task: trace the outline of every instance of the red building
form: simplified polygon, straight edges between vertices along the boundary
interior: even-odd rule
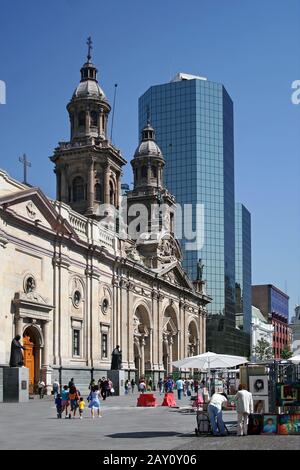
[[[291,338],[289,324],[289,296],[276,287],[270,284],[265,285],[256,285],[252,286],[252,302],[255,307],[259,308],[268,322],[272,324],[274,328],[273,337],[273,348],[274,358],[280,359],[282,350],[287,347],[290,347]]]

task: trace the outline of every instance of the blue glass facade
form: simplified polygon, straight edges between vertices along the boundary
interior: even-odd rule
[[[288,296],[272,286],[270,289],[270,311],[271,313],[275,313],[279,315],[281,315],[286,318],[287,322],[289,318],[289,298]]]
[[[192,279],[196,279],[198,258],[205,264],[204,274],[207,284],[207,292],[214,299],[208,307],[209,319],[207,333],[207,347],[216,352],[236,353],[239,348],[235,324],[235,225],[233,105],[232,100],[222,84],[200,79],[188,79],[150,87],[139,99],[139,132],[146,124],[149,113],[151,122],[156,132],[156,139],[166,159],[165,176],[165,184],[180,205],[193,204],[192,226],[195,231],[195,207],[197,203],[204,205],[204,246],[200,249],[187,250],[187,237],[181,240],[184,256],[184,267]]]
[[[251,329],[251,313],[252,303],[251,280],[251,216],[249,211],[241,204],[237,202],[235,209],[235,265],[236,287],[236,326],[246,332],[250,333]]]

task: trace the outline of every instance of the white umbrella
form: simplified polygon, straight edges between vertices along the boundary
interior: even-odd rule
[[[300,354],[297,355],[293,356],[289,359],[289,360],[293,362],[298,363],[300,362]]]
[[[230,368],[242,364],[249,362],[245,357],[212,353],[214,352],[207,352],[196,356],[187,357],[181,360],[172,362],[172,365],[180,369],[183,368],[189,368],[208,369],[208,375],[210,378],[210,368],[216,369],[221,368]]]
[[[173,362],[172,363],[175,367],[180,368],[190,368],[207,369],[214,368],[212,369],[223,368],[230,368],[242,364],[249,362],[245,357],[212,353],[214,352],[207,352],[199,355],[187,357],[181,360]]]

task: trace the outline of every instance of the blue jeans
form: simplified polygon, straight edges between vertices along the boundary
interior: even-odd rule
[[[226,435],[226,431],[222,417],[222,410],[213,405],[209,405],[208,408],[208,412],[214,436],[215,435]]]
[[[177,389],[178,399],[179,400],[181,400],[183,389]]]

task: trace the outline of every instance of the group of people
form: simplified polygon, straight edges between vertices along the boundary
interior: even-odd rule
[[[246,436],[248,432],[249,415],[253,412],[253,399],[252,394],[248,391],[246,385],[240,384],[237,392],[233,400],[236,404],[237,418],[237,436]],[[227,393],[214,393],[211,398],[208,405],[208,412],[213,434],[216,436],[223,436],[227,435],[226,427],[225,426],[222,415],[222,408],[228,401]]]
[[[79,411],[79,418],[82,419],[85,406],[85,402],[74,382],[74,379],[72,378],[67,385],[63,385],[61,392],[59,390],[60,386],[56,379],[53,385],[53,392],[57,413],[57,418],[61,418],[65,412],[65,418],[75,418],[76,416],[77,408]]]
[[[57,418],[62,418],[64,414],[66,419],[76,418],[77,409],[80,420],[82,419],[84,414],[84,410],[86,406],[86,403],[78,388],[76,386],[72,377],[68,384],[63,386],[61,392],[59,381],[55,380],[52,386],[52,392],[55,402],[57,414]],[[88,406],[91,412],[91,417],[94,418],[96,414],[100,419],[100,396],[104,401],[109,396],[113,395],[114,392],[111,380],[103,376],[97,383],[94,379],[90,383],[89,388],[90,392],[87,398]]]

